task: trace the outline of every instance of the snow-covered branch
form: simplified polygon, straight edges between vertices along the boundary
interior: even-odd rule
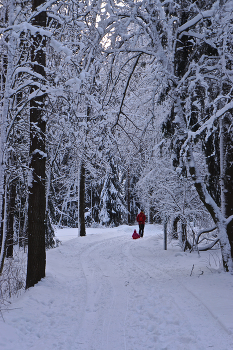
[[[202,234],[208,233],[212,232],[218,228],[215,226],[212,227],[208,229],[204,229],[200,231],[196,234],[196,244],[200,243],[199,242],[199,239]]]
[[[211,249],[219,242],[219,238],[217,238],[212,242],[203,246],[199,246],[198,249],[198,251],[206,251]]]
[[[202,20],[203,19],[207,18],[211,18],[212,17],[214,13],[214,9],[212,9],[210,10],[204,11],[200,13],[190,20],[178,28],[177,31],[179,33],[183,33],[181,32],[185,31],[191,27],[192,27]]]
[[[229,216],[226,220],[226,225],[228,226],[233,220],[233,215]]]

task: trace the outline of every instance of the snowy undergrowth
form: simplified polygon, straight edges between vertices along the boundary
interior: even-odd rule
[[[14,249],[14,258],[6,258],[4,264],[3,272],[0,276],[0,310],[5,308],[9,306],[10,300],[13,296],[17,296],[21,294],[25,287],[26,271],[26,262],[27,256],[23,249]]]

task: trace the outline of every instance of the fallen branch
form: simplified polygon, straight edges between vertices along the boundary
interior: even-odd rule
[[[198,242],[201,235],[205,233],[208,233],[213,231],[217,228],[215,225],[214,227],[207,229],[206,229],[199,231],[199,232],[196,237],[196,244],[197,246],[199,242]]]
[[[216,239],[216,240],[209,244],[202,247],[198,247],[198,250],[201,251],[206,251],[212,249],[214,245],[215,246],[219,241],[219,238]]]

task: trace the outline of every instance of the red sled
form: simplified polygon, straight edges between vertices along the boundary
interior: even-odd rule
[[[140,236],[136,231],[135,229],[134,232],[132,236],[133,239],[137,239],[141,237]]]

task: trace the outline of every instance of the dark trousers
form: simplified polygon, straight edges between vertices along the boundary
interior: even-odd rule
[[[145,224],[139,224],[139,234],[142,238],[144,233],[144,228]]]

